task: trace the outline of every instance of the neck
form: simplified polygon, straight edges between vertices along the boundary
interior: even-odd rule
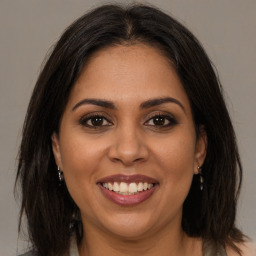
[[[152,235],[146,234],[140,237],[130,238],[129,239],[108,233],[105,232],[99,229],[91,228],[87,226],[82,242],[79,247],[79,256],[96,256],[100,255],[109,256],[153,256],[157,255],[166,256],[182,256],[191,255],[202,256],[202,244],[201,240],[188,237],[182,230],[180,227],[173,227],[173,230],[168,227],[161,229],[161,231],[152,233]]]

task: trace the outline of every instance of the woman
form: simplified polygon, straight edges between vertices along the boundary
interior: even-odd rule
[[[78,19],[65,31],[55,47],[37,81],[29,106],[25,122],[20,150],[17,180],[21,183],[22,203],[20,218],[25,214],[27,219],[28,233],[33,246],[29,255],[78,255],[83,256],[106,255],[197,255],[247,255],[244,243],[246,237],[235,227],[236,205],[240,187],[242,171],[233,128],[221,92],[221,86],[207,56],[197,39],[185,28],[172,18],[152,7],[137,5],[126,8],[113,5],[106,5],[96,9]]]

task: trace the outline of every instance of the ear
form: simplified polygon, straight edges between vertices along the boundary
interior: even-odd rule
[[[52,144],[52,148],[55,160],[56,165],[61,169],[59,170],[63,170],[61,156],[59,140],[59,138],[55,131],[51,136]]]
[[[204,126],[200,126],[199,130],[199,134],[197,139],[195,151],[194,171],[194,174],[198,174],[199,172],[198,166],[199,167],[201,167],[203,164],[206,156],[207,150],[207,135]]]

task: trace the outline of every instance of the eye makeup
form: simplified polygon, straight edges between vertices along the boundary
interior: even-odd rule
[[[170,128],[174,126],[178,123],[176,119],[172,114],[164,112],[154,112],[147,116],[147,121],[145,122],[144,123],[145,126],[149,126],[155,129],[159,129],[158,130],[162,129],[166,129]]]
[[[162,111],[156,112],[155,111],[146,116],[146,121],[142,123],[144,126],[159,130],[163,129],[167,129],[172,127],[178,124],[177,120],[172,114],[165,112],[160,112]],[[114,124],[110,119],[110,117],[105,114],[101,112],[92,112],[94,113],[90,113],[83,116],[79,119],[79,124],[89,129],[99,130],[114,125]]]
[[[79,120],[79,124],[85,127],[92,129],[101,129],[107,126],[110,126],[114,124],[102,113],[91,113],[84,116]]]

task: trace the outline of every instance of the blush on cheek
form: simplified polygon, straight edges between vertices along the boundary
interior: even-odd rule
[[[166,153],[164,158],[161,158],[161,161],[158,162],[161,169],[161,170],[165,172],[165,178],[163,181],[164,184],[167,184],[168,187],[171,188],[172,192],[173,193],[177,194],[177,197],[180,193],[186,195],[188,192],[190,188],[192,182],[193,176],[193,157],[191,153],[189,158],[187,153],[183,152],[182,153],[178,151],[173,152],[170,152],[170,151]]]

